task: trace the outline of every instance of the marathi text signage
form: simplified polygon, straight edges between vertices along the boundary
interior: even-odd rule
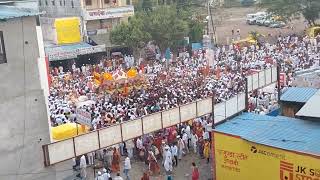
[[[48,52],[47,54],[49,58],[49,61],[62,60],[75,58],[79,55],[91,54],[101,52],[105,52],[106,48],[105,49],[105,45],[96,45],[98,46],[85,47],[76,49],[68,50],[63,50]]]
[[[120,7],[103,9],[93,10],[86,10],[82,13],[84,13],[84,19],[87,20],[107,19],[110,18],[118,18],[132,16],[134,15],[134,7],[132,6],[127,6],[123,7]]]
[[[91,127],[92,123],[91,125],[91,115],[90,113],[86,111],[81,109],[77,109],[76,114],[76,119],[77,123],[78,123],[89,126]]]

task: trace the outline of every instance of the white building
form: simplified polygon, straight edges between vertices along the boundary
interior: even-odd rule
[[[38,19],[38,13],[32,10],[20,9],[16,7],[0,6],[0,96],[0,115],[1,119],[0,124],[0,179],[3,180],[52,180],[59,179],[56,174],[55,167],[45,168],[42,147],[45,144],[50,143],[50,137],[47,110],[46,101],[48,93],[48,85],[46,67],[46,63],[44,59],[44,54],[41,30]]]

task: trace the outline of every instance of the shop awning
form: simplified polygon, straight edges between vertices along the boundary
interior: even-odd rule
[[[281,96],[280,100],[282,101],[291,102],[302,103],[306,103],[317,91],[318,90],[314,88],[302,87],[291,87]]]
[[[75,58],[80,55],[91,54],[97,53],[100,52],[105,52],[106,50],[104,43],[103,45],[101,45],[93,46],[89,44],[85,43],[76,43],[78,44],[62,45],[49,45],[45,47],[45,51],[47,56],[48,56],[50,62],[51,61],[62,60]]]

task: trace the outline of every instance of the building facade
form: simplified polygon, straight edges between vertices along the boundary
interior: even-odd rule
[[[39,8],[44,14],[41,19],[42,24],[45,29],[49,29],[48,27],[51,22],[52,25],[52,19],[56,18],[69,17],[79,17],[81,24],[81,34],[83,38],[84,42],[102,45],[103,44],[108,48],[114,47],[113,46],[110,41],[110,33],[112,28],[119,24],[123,21],[127,21],[129,16],[132,16],[134,13],[134,7],[130,4],[132,4],[132,0],[39,0]]]
[[[7,180],[33,180],[37,179],[46,180],[52,180],[56,179],[56,173],[54,167],[49,168],[45,168],[43,163],[44,159],[42,153],[42,145],[50,142],[50,137],[46,102],[48,93],[48,85],[46,67],[46,63],[44,59],[44,54],[41,30],[38,19],[38,12],[30,10],[22,10],[16,7],[0,6],[0,87],[1,91],[0,96],[0,115],[2,119],[0,122],[0,179]]]

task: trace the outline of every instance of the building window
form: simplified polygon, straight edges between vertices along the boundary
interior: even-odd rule
[[[39,6],[43,5],[42,4],[41,0],[39,0]]]
[[[72,9],[73,7],[74,9],[74,4],[73,0],[71,2]]]
[[[4,40],[3,36],[3,32],[1,30],[0,33],[0,64],[7,63],[7,60],[5,50]]]
[[[66,1],[65,0],[63,1],[64,7],[66,5]]]
[[[109,4],[110,2],[110,0],[104,0],[105,5],[106,4]]]
[[[53,0],[52,3],[53,6],[55,6],[55,1]]]
[[[131,5],[131,0],[126,0],[126,5]]]
[[[92,4],[92,0],[85,0],[85,4],[88,6],[91,6]]]
[[[62,5],[62,1],[60,0],[59,3],[61,7]]]
[[[45,0],[45,5],[48,6],[48,2],[49,1]]]

